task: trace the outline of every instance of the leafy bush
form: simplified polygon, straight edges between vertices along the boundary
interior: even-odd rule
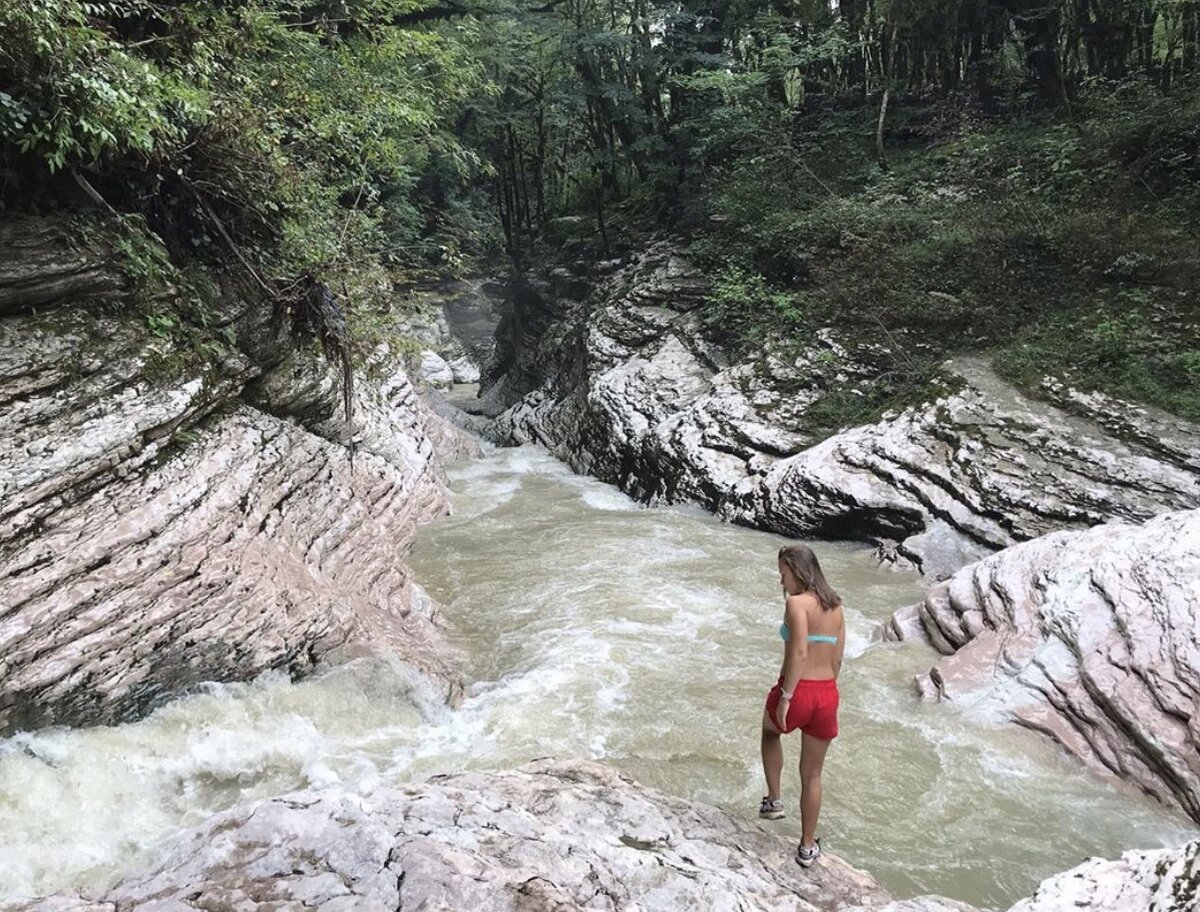
[[[808,118],[802,134],[764,136],[747,131],[729,143],[705,188],[709,218],[691,250],[717,278],[706,312],[711,329],[748,351],[761,347],[764,337],[803,338],[820,326],[833,326],[850,339],[873,339],[886,330],[909,359],[881,369],[890,376],[866,392],[830,397],[813,412],[830,411],[830,422],[853,415],[866,420],[911,398],[932,379],[942,358],[965,351],[1002,349],[996,362],[1006,375],[1036,391],[1045,374],[1068,376],[1081,387],[1107,390],[1190,415],[1200,414],[1200,395],[1190,369],[1200,317],[1200,263],[1193,254],[1200,221],[1200,178],[1187,170],[1200,154],[1195,133],[1200,95],[1182,91],[1174,98],[1133,84],[1095,85],[1082,100],[1074,122],[1041,115],[992,121],[968,120],[935,143],[892,150],[890,171],[878,170],[862,137],[870,134],[863,111],[836,112]],[[1158,185],[1147,177],[1169,161],[1176,178]]]
[[[92,184],[119,211],[144,214],[149,235],[161,239],[176,260],[197,256],[234,262],[257,274],[247,285],[270,289],[306,276],[337,288],[366,289],[378,264],[404,268],[443,258],[445,247],[474,242],[460,233],[431,241],[439,227],[438,200],[422,195],[422,188],[434,186],[441,198],[451,186],[471,184],[483,167],[475,153],[458,143],[450,129],[464,101],[483,82],[482,70],[468,52],[471,27],[464,38],[388,24],[412,5],[390,0],[305,4],[282,0],[205,0],[170,5],[141,0],[11,0],[0,7],[0,166],[19,178],[0,183],[0,202],[12,208],[79,204],[78,188],[49,179],[65,170]]]
[[[149,14],[152,8],[146,0],[119,2],[82,2],[78,0],[12,0],[0,7],[0,33],[6,37],[0,48],[0,73],[11,90],[0,94],[0,142],[12,143],[19,151],[43,160],[51,172],[76,164],[95,168],[112,159],[134,154],[152,156],[168,145],[181,143],[188,130],[208,115],[208,99],[202,80],[189,80],[128,49],[100,24],[105,21],[120,23]]]

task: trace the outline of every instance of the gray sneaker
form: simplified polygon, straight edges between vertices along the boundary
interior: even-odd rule
[[[797,849],[795,858],[798,864],[806,868],[810,867],[821,855],[820,840],[817,839],[812,847],[805,847],[801,844]]]
[[[772,800],[767,797],[763,797],[760,804],[759,815],[760,818],[774,820],[783,818],[787,815],[784,810],[784,801],[781,799]]]

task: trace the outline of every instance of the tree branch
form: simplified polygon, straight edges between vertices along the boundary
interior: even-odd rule
[[[270,299],[276,299],[276,292],[261,277],[244,256],[237,245],[227,231],[222,222],[189,179],[180,174],[179,177],[184,186],[193,196],[237,259],[266,293]]]

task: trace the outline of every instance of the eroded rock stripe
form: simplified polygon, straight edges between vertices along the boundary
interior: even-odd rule
[[[302,675],[329,652],[381,651],[398,656],[442,681],[450,700],[459,692],[458,674],[438,632],[440,616],[416,591],[404,561],[417,527],[448,509],[440,462],[475,450],[469,439],[423,405],[396,358],[383,348],[361,374],[351,427],[340,414],[340,380],[328,365],[259,333],[257,362],[234,350],[217,362],[177,355],[132,318],[68,308],[45,315],[17,314],[0,323],[0,732],[52,724],[98,724],[134,718],[199,681],[245,680],[274,667]]]
[[[887,631],[892,637],[920,636],[949,657],[918,679],[918,689],[929,697],[970,698],[1050,737],[1094,767],[1111,772],[1200,818],[1200,510],[1167,513],[1140,525],[1112,523],[1081,531],[1061,531],[1008,549],[968,567],[933,588],[919,605],[897,613]]]

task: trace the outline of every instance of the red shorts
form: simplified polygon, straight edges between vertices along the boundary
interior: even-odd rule
[[[785,734],[798,729],[811,736],[825,741],[836,738],[838,731],[838,719],[839,693],[835,679],[799,680],[787,711]],[[779,684],[770,690],[766,700],[766,711],[773,724],[777,726],[777,709],[780,697]]]

